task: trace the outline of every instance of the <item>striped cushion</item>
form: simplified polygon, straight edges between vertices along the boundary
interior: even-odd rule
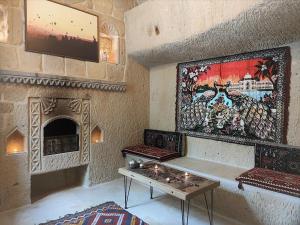
[[[123,155],[124,154],[128,153],[144,157],[151,159],[154,159],[160,161],[164,161],[179,157],[180,157],[180,154],[177,152],[166,149],[159,148],[151,146],[145,145],[138,145],[134,146],[131,146],[126,148],[122,150]]]
[[[298,197],[300,197],[300,176],[298,175],[285,173],[263,168],[254,168],[245,172],[235,179],[239,182],[239,186],[240,190],[242,187],[242,183],[248,184],[250,185],[259,187],[273,191],[282,193]]]

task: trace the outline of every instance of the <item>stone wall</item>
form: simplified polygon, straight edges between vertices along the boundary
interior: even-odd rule
[[[133,0],[55,0],[58,2],[95,14],[99,16],[99,26],[104,23],[112,24],[119,33],[120,57],[120,64],[112,64],[104,62],[97,63],[91,62],[86,62],[78,60],[41,54],[37,54],[24,51],[25,47],[25,31],[24,4],[24,0],[0,0],[0,17],[4,26],[0,26],[0,34],[6,33],[8,27],[8,35],[6,39],[0,37],[0,69],[30,72],[37,72],[49,74],[105,80],[112,81],[122,81],[126,80],[125,75],[126,56],[125,47],[125,37],[124,12],[133,7],[135,3]],[[8,15],[6,20],[4,15]]]
[[[124,146],[142,143],[143,129],[148,127],[149,101],[149,71],[134,61],[126,57],[125,48],[124,24],[123,20],[124,12],[132,7],[132,2],[128,0],[71,0],[59,1],[99,15],[100,23],[104,21],[113,24],[120,34],[121,57],[120,64],[116,65],[107,63],[93,63],[47,55],[24,52],[24,0],[0,0],[0,11],[4,9],[4,15],[8,14],[8,36],[7,40],[0,39],[0,69],[29,72],[35,72],[72,77],[78,77],[112,81],[126,81],[127,87],[126,92],[106,92],[94,90],[44,87],[0,83],[0,211],[30,203],[31,178],[28,166],[28,143],[25,144],[25,152],[13,155],[7,155],[5,151],[6,136],[16,127],[25,135],[26,142],[28,137],[28,97],[54,97],[91,98],[91,128],[98,125],[103,132],[104,138],[102,143],[91,145],[91,160],[85,178],[85,185],[91,185],[111,180],[118,177],[117,168],[125,165],[120,151]]]
[[[175,119],[176,85],[176,68],[177,64],[169,64],[151,68],[150,73],[150,127],[154,129],[175,130]],[[205,139],[189,137],[187,139],[188,157],[205,159],[235,166],[247,168],[253,168],[254,164],[254,147]],[[291,66],[290,99],[289,106],[287,142],[291,145],[296,145],[300,146],[300,140],[298,137],[300,126],[300,113],[298,107],[300,103],[300,60],[300,42],[295,42],[290,44],[292,61]]]
[[[238,220],[244,224],[255,225],[286,225],[284,224],[297,225],[300,219],[299,214],[300,206],[297,198],[247,186],[244,191],[238,190],[236,182],[221,181],[221,187],[216,192],[216,198],[215,211],[220,214],[230,218]],[[150,129],[175,130],[175,112],[176,90],[176,68],[177,64],[169,64],[151,68],[150,73]],[[187,157],[212,161],[236,167],[250,168],[254,168],[254,147],[199,138],[187,137]],[[300,99],[300,42],[290,43],[292,60],[290,91],[290,95],[288,123],[288,132],[287,136],[288,144],[300,146],[299,131],[300,133],[300,113],[299,109]],[[202,198],[197,198],[194,203],[204,207]]]
[[[148,1],[129,11],[126,15],[125,23],[129,26],[126,30],[128,53],[150,68],[150,129],[175,130],[176,75],[176,67],[179,62],[204,59],[221,56],[290,45],[292,58],[288,124],[288,132],[287,136],[288,144],[295,145],[300,145],[299,133],[300,117],[299,105],[300,97],[300,78],[299,73],[300,41],[299,17],[296,10],[300,7],[299,1],[268,0],[254,1],[216,0],[206,1],[181,0],[167,1],[171,4],[166,4],[158,0]],[[221,186],[216,193],[216,213],[237,220],[243,224],[260,225],[283,225],[288,224],[295,225],[299,223],[299,202],[297,198],[249,186],[243,191],[237,189],[237,182],[229,181],[222,181]],[[197,138],[187,137],[187,156],[216,162],[236,167],[250,168],[254,166],[254,147]],[[201,205],[202,199],[197,199],[194,204]],[[134,40],[136,36],[140,36],[139,40]],[[284,29],[286,35],[281,35]],[[137,16],[141,20],[134,20]]]

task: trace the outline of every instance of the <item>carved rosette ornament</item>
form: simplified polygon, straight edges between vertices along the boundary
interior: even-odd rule
[[[82,100],[80,99],[71,99],[69,102],[69,107],[71,108],[72,112],[74,112],[78,114],[81,113],[82,104]]]
[[[42,98],[41,103],[42,108],[42,112],[47,115],[48,114],[53,111],[54,108],[56,107],[57,101],[55,98]]]

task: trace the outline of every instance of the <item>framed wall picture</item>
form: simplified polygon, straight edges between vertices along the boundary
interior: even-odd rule
[[[99,62],[99,47],[98,16],[55,2],[47,0],[26,0],[25,9],[26,20],[25,41],[25,50],[27,51],[52,55],[77,59],[88,61]]]
[[[285,143],[289,86],[290,70],[290,51],[289,47],[281,47],[283,48],[272,49],[236,55],[198,61],[182,63],[178,64],[177,81],[176,126],[177,131],[185,133],[191,136],[207,138],[224,141],[250,145],[257,143],[270,142],[281,143]]]

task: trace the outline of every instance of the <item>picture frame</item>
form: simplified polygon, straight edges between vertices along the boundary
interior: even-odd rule
[[[290,47],[277,48],[216,58],[180,63],[177,66],[176,116],[176,131],[184,133],[189,136],[204,138],[247,145],[251,145],[268,142],[277,143],[286,143],[287,111],[289,95],[290,65]]]
[[[95,14],[88,12],[60,3],[50,0],[41,0],[37,1],[33,0],[25,0],[25,51],[44,54],[81,60],[95,62],[99,62],[99,17]]]

